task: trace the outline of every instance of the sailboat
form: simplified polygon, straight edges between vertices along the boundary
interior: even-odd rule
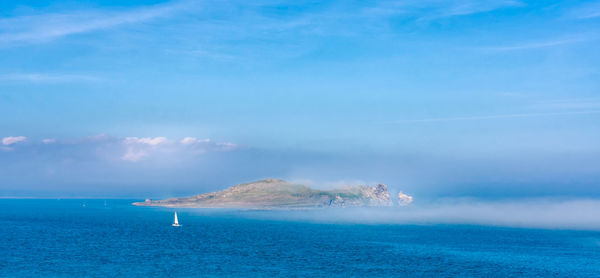
[[[181,226],[178,221],[177,212],[175,212],[174,215],[174,223],[171,225],[175,227]]]

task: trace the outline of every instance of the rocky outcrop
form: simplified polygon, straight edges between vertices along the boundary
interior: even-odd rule
[[[208,208],[300,208],[323,207],[345,207],[368,206],[392,206],[393,203],[385,184],[378,184],[374,187],[366,186],[348,186],[331,190],[321,190],[313,189],[305,185],[291,183],[278,179],[267,179],[254,182],[236,185],[221,191],[206,193],[184,198],[175,198],[155,201],[148,199],[144,202],[133,203],[137,206],[189,207]]]
[[[384,184],[377,184],[374,189],[373,192],[374,196],[373,199],[382,204],[389,206],[393,205],[393,203],[387,190],[387,186]]]

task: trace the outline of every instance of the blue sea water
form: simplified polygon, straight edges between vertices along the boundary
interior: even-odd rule
[[[173,209],[130,206],[131,200],[100,200],[6,200],[0,200],[0,277],[185,277],[210,276],[261,277],[265,276],[308,277],[600,277],[600,232],[506,228],[465,225],[387,225],[338,223],[319,223],[285,219],[284,213],[272,218],[277,212],[253,212],[218,210],[177,210],[182,227],[171,227]]]

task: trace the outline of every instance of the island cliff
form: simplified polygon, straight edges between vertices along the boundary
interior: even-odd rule
[[[155,201],[148,199],[144,202],[132,203],[137,206],[187,207],[194,208],[303,208],[336,207],[379,206],[393,206],[392,200],[385,184],[378,184],[374,187],[364,186],[347,186],[331,190],[321,190],[313,189],[305,185],[291,183],[278,179],[267,179],[258,181],[236,185],[221,191],[201,194],[192,197],[176,198]]]

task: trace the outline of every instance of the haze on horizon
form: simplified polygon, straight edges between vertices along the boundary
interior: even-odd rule
[[[2,1],[0,10],[0,196],[115,196],[119,197],[166,196],[193,194],[269,177],[305,182],[319,187],[380,182],[420,199],[468,196],[487,199],[557,197],[600,198],[600,3],[596,1],[519,1],[515,0],[385,1],[362,2],[262,1],[63,1]]]

